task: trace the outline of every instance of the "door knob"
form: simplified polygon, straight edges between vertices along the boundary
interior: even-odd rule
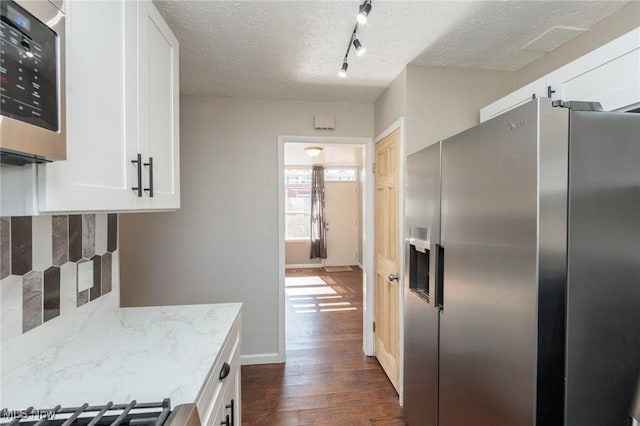
[[[389,274],[387,277],[388,280],[391,281],[398,281],[399,279],[399,275],[397,274]]]

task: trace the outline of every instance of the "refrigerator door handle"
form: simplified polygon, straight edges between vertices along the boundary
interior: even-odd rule
[[[430,293],[430,301],[435,309],[439,309],[437,302],[436,290],[437,284],[437,251],[438,243],[434,242],[434,238],[431,238],[429,245],[429,257],[428,286]]]
[[[436,259],[435,294],[435,306],[443,310],[444,304],[444,247],[441,245],[436,243],[436,251],[435,255]]]

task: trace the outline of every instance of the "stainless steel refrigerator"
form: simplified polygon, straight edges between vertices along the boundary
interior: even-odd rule
[[[566,425],[626,425],[640,363],[640,114],[572,110],[553,106],[549,99],[538,99],[407,157],[406,195],[405,352],[405,412],[409,425],[475,426]]]

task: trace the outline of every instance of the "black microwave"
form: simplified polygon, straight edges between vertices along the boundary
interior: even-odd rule
[[[3,163],[22,164],[66,159],[65,104],[65,88],[64,49],[65,17],[61,4],[46,0],[12,1],[14,0],[1,1],[0,41],[2,52],[0,68],[0,150]]]

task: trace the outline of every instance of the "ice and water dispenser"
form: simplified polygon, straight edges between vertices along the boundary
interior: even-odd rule
[[[430,298],[429,272],[430,252],[430,232],[428,228],[418,227],[413,227],[410,229],[409,248],[409,289],[428,302]]]

